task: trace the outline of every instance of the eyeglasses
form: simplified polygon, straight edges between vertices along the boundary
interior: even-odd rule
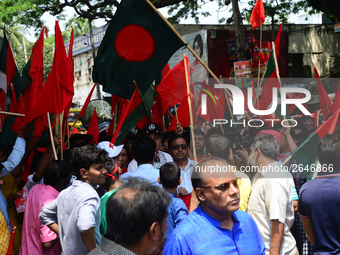
[[[179,150],[179,148],[183,149],[183,150],[187,149],[187,145],[186,144],[183,144],[179,145],[175,145],[171,147],[175,150]]]
[[[223,192],[228,191],[230,187],[230,183],[231,184],[236,188],[238,188],[241,184],[241,179],[239,178],[236,179],[230,182],[226,182],[221,184],[210,186],[201,187],[204,189],[207,188],[215,188]]]

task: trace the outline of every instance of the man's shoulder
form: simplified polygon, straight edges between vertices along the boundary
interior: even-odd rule
[[[97,191],[87,183],[82,181],[77,180],[73,180],[72,185],[62,191],[61,191],[59,196],[63,198],[71,198],[69,199],[78,198],[83,198],[85,199],[98,198],[99,201],[99,198]]]
[[[201,229],[203,224],[205,223],[205,218],[201,215],[196,210],[192,212],[184,219],[181,222],[174,230],[172,235],[170,236],[176,236],[180,238],[185,236],[187,237],[192,236],[199,235]]]

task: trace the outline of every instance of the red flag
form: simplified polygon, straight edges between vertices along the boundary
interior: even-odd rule
[[[64,44],[58,21],[56,21],[55,30],[55,52],[51,71],[42,90],[39,95],[31,111],[26,114],[24,124],[42,115],[47,113],[51,113],[60,114],[66,107],[72,99],[74,94],[74,90],[73,86],[72,79],[70,72],[69,62],[67,58]]]
[[[74,83],[74,66],[73,51],[74,35],[74,30],[72,26],[72,31],[71,33],[69,49],[68,54],[68,58],[70,69],[71,74],[73,83]]]
[[[72,83],[74,86],[74,67],[73,50],[74,34],[74,30],[72,26],[72,31],[71,33],[69,49],[68,54],[68,60],[70,69],[70,73],[72,78]],[[64,123],[68,123],[69,111],[72,105],[72,98],[65,109],[64,116]]]
[[[38,97],[43,87],[44,78],[43,67],[43,55],[44,37],[44,33],[47,29],[44,26],[39,37],[32,49],[32,53],[28,62],[25,67],[23,71],[22,80],[23,83],[28,84],[25,89],[22,95],[22,98],[19,99],[20,101],[18,108],[18,113],[26,113],[30,112]],[[33,138],[39,138],[41,135],[48,127],[47,116],[40,116],[34,120],[34,127]],[[25,117],[17,117],[12,129],[16,130],[23,124]]]
[[[170,69],[168,62],[162,70],[161,73],[161,78],[162,80],[165,76],[170,70]]]
[[[281,23],[274,43],[275,47],[276,54],[276,58],[278,61],[279,51],[279,46],[280,42],[281,34],[283,23]]]
[[[181,103],[186,94],[186,83],[184,63],[184,59],[185,58],[187,63],[189,63],[188,57],[185,57],[180,62],[171,69],[171,71],[166,74],[164,78],[161,82],[157,87],[157,91],[161,97],[162,107],[162,117],[168,109],[168,108],[180,103]],[[189,77],[189,71],[188,74]]]
[[[84,114],[90,101],[95,88],[97,84],[98,83],[95,83],[92,88],[82,108],[78,116],[79,117],[83,117]]]
[[[126,135],[136,123],[137,121],[137,123],[146,115],[147,115],[145,107],[137,89],[136,88],[127,106],[124,111],[122,111],[118,126],[111,141],[111,144],[114,145],[116,144],[119,133],[121,133],[120,138],[122,135],[123,139],[119,139],[118,144],[123,141]]]
[[[333,102],[333,113],[335,113],[339,108],[340,110],[340,82],[338,88],[338,89]]]
[[[87,133],[93,137],[93,139],[89,142],[91,143],[96,142],[94,143],[98,143],[99,135],[99,130],[98,119],[96,109],[95,107],[94,109],[91,121],[89,126],[88,131]]]
[[[250,23],[251,23],[254,29],[258,28],[260,25],[264,23],[265,19],[265,11],[262,0],[257,0],[257,1],[254,8],[253,9],[250,19]]]
[[[332,104],[330,99],[328,95],[321,82],[320,77],[316,68],[314,66],[314,70],[317,81],[319,97],[320,105],[323,116],[323,119],[326,120],[328,115],[331,113],[332,113]]]

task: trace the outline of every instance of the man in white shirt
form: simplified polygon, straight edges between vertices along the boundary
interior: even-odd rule
[[[73,181],[71,186],[61,192],[58,197],[47,206],[43,207],[39,216],[43,224],[46,225],[53,231],[59,235],[62,250],[62,254],[66,255],[71,254],[83,255],[96,248],[101,243],[101,237],[99,229],[101,217],[99,208],[100,204],[100,200],[96,190],[97,185],[104,183],[106,178],[106,171],[104,165],[107,159],[107,152],[99,149],[93,146],[83,146],[85,147],[74,148],[71,152],[71,165],[78,179]]]
[[[169,162],[173,162],[173,160],[171,156],[167,153],[160,150],[160,148],[162,144],[162,129],[158,124],[154,123],[149,123],[144,126],[144,128],[139,132],[141,132],[143,136],[149,137],[155,141],[156,143],[156,151],[157,153],[156,158],[154,164],[155,169],[159,169],[164,163]],[[128,172],[132,172],[136,170],[138,168],[137,161],[134,159],[129,163],[128,168]]]
[[[263,134],[255,137],[254,142],[251,148],[251,153],[248,162],[250,166],[254,167],[257,171],[253,181],[252,192],[249,199],[247,212],[256,222],[266,247],[266,254],[275,255],[277,254],[294,255],[298,254],[295,240],[290,231],[294,221],[294,214],[292,198],[292,188],[291,175],[282,169],[276,160],[279,153],[279,145],[276,139],[271,134]]]

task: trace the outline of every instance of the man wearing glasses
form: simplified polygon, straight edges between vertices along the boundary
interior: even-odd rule
[[[178,134],[174,134],[168,141],[168,146],[170,154],[176,164],[180,167],[181,172],[182,184],[178,187],[177,192],[178,197],[182,199],[186,205],[189,211],[192,188],[191,179],[191,175],[195,165],[194,161],[190,160],[188,157],[188,140],[185,136]]]
[[[239,180],[235,175],[231,166],[223,159],[215,157],[210,157],[205,159],[196,167],[192,174],[192,184],[200,204],[192,213],[188,215],[174,231],[166,243],[163,255],[174,254],[193,254],[197,255],[216,254],[237,254],[250,255],[265,254],[265,246],[254,220],[245,212],[238,210],[240,197],[239,192]]]

